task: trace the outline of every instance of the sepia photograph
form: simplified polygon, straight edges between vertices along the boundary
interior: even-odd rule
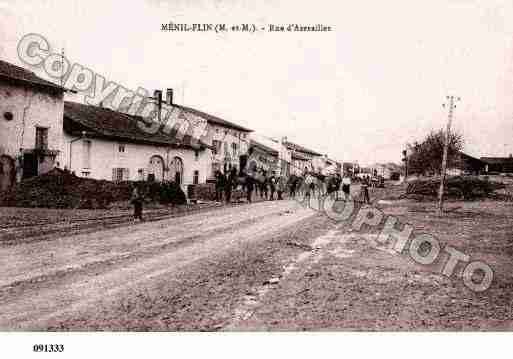
[[[482,337],[509,339],[513,323],[513,2],[506,0],[359,1],[229,0],[154,0],[128,1],[0,0],[0,339],[18,355],[51,352],[72,357],[121,354],[112,350],[121,346],[134,355],[150,340],[162,355],[182,344],[199,356],[229,357],[235,347],[256,356],[286,356],[285,347],[297,349],[297,356],[332,356],[328,342],[355,346],[346,355],[382,356],[384,348],[408,342],[418,351],[427,342],[470,356],[487,347]],[[448,333],[457,341],[471,346],[446,341]]]

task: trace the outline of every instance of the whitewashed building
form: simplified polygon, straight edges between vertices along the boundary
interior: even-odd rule
[[[291,152],[292,164],[294,168],[298,173],[296,174],[302,174],[306,168],[310,171],[317,171],[319,166],[322,165],[318,162],[324,157],[319,153],[309,149],[295,143],[289,141],[285,141],[285,145]]]
[[[178,183],[185,189],[188,184],[205,182],[207,177],[207,169],[210,157],[207,151],[207,145],[201,142],[196,145],[188,144],[186,140],[179,141],[169,135],[159,132],[153,134],[141,130],[139,123],[143,121],[141,117],[129,115],[106,108],[70,102],[66,102],[64,108],[64,144],[63,148],[64,166],[79,176],[117,181],[132,181],[152,179],[156,181],[165,181],[169,180]]]
[[[257,134],[252,134],[251,142],[251,146],[253,149],[253,154],[249,160],[250,169],[255,167],[264,169],[267,171],[274,171],[276,174],[288,177],[291,173],[292,163],[292,151],[289,150],[286,145],[286,137],[281,138],[280,140]]]
[[[4,61],[0,61],[0,190],[5,190],[11,187],[16,181],[45,173],[51,169],[61,160],[63,143],[62,128],[63,128],[64,88],[38,77],[32,72]]]
[[[168,133],[159,130],[154,133],[141,130],[145,121],[140,116],[133,116],[106,108],[70,102],[66,102],[64,114],[64,165],[79,176],[117,181],[138,180],[173,181],[180,184],[185,192],[188,185],[203,183],[212,178],[216,169],[227,170],[239,166],[239,156],[247,152],[250,130],[200,111],[185,106],[171,105],[180,109],[181,116],[193,118],[201,118],[207,122],[207,132],[194,144],[189,133],[178,141],[174,132]]]

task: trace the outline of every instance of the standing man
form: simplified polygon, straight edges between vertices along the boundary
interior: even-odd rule
[[[225,188],[226,196],[226,203],[230,204],[231,200],[232,190],[234,189],[236,181],[236,171],[235,167],[232,167],[229,174],[227,179]]]
[[[351,179],[347,173],[346,172],[342,180],[342,190],[344,194],[344,197],[346,201],[349,199],[350,195],[350,193]]]
[[[251,203],[252,201],[252,194],[254,187],[254,180],[252,176],[248,175],[246,175],[246,186],[245,184],[246,190],[246,198],[248,203]]]
[[[226,178],[223,173],[219,170],[217,170],[215,175],[216,181],[215,187],[216,193],[216,201],[218,202],[222,202],[223,200],[223,191],[226,184]]]
[[[361,186],[363,197],[363,203],[365,204],[369,204],[370,202],[369,193],[368,188],[370,180],[370,176],[365,176],[363,179]]]
[[[134,206],[134,220],[140,219],[138,220],[142,221],[143,200],[142,191],[136,186],[134,188],[132,192],[131,198],[131,202]]]
[[[341,173],[336,173],[335,183],[336,189],[336,200],[340,199],[339,198],[339,193],[341,186],[342,182],[342,178],[340,174]]]
[[[280,176],[279,178],[278,176],[277,190],[278,198],[276,199],[280,200],[284,200],[283,199],[282,195],[286,188],[286,181],[285,176]]]
[[[274,170],[269,178],[270,194],[270,200],[274,200],[274,194],[276,190],[276,186],[277,182]]]

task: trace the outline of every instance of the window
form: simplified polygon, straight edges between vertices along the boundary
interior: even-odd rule
[[[199,159],[199,151],[195,151],[195,160],[198,161]]]
[[[83,163],[82,167],[85,168],[91,168],[91,152],[92,142],[89,140],[84,140],[83,143]]]
[[[199,182],[199,171],[197,170],[195,170],[193,176],[193,184],[198,184]]]
[[[129,178],[129,169],[127,168],[113,168],[113,181],[119,182],[120,181],[128,180]]]
[[[237,145],[236,143],[232,143],[232,149],[233,157],[236,158],[237,156]]]
[[[138,169],[138,179],[139,181],[143,181],[144,179],[144,170],[145,169],[142,168]]]
[[[125,145],[123,144],[119,144],[118,147],[118,152],[120,153],[124,153],[125,151]]]
[[[211,177],[215,177],[216,171],[219,170],[220,172],[221,168],[221,164],[219,163],[212,163],[211,172]]]
[[[48,149],[48,128],[40,127],[36,127],[36,141],[35,145],[36,149]]]
[[[8,111],[9,112],[4,112],[4,118],[6,121],[10,121],[13,120],[14,116],[13,117],[13,113]]]
[[[212,142],[213,152],[214,154],[218,154],[220,152],[221,146],[221,141],[217,140],[213,140]]]
[[[82,177],[86,177],[84,178],[90,177],[90,172],[88,171],[82,171],[81,173]]]

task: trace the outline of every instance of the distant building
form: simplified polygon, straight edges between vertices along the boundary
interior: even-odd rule
[[[477,175],[483,173],[485,170],[486,164],[481,160],[477,158],[471,156],[463,152],[459,151],[452,165],[447,170],[447,175]]]
[[[38,77],[32,72],[4,61],[0,61],[0,191],[8,189],[17,181],[48,172],[60,161],[61,150],[63,142],[63,113],[64,103],[63,98],[65,89],[53,83]]]
[[[310,159],[303,155],[298,152],[293,152],[291,155],[292,162],[291,163],[291,173],[299,176],[300,174],[301,176],[304,171],[305,167],[308,167]]]
[[[342,166],[342,174],[348,174],[355,175],[359,173],[360,169],[359,164],[355,162],[343,162],[341,166]]]
[[[251,153],[248,164],[249,170],[254,173],[257,170],[262,169],[268,172],[279,172],[279,151],[273,148],[268,145],[254,139],[250,139],[250,148],[249,152]]]
[[[211,157],[209,164],[210,168],[207,169],[207,179],[212,180],[217,169],[227,174],[234,166],[238,171],[240,168],[240,159],[242,155],[247,155],[250,144],[250,134],[254,131],[234,123],[192,108],[178,105],[173,105],[182,109],[186,116],[189,114],[200,117],[207,120],[209,128],[207,136],[204,140],[206,144],[213,148],[209,150]]]
[[[402,172],[401,167],[398,165],[393,163],[389,163],[379,164],[379,163],[371,166],[371,173],[376,175],[381,176],[386,180],[395,179],[399,179]]]
[[[480,159],[484,164],[484,172],[488,173],[492,172],[499,173],[513,173],[513,155],[510,154],[509,157],[481,157]]]
[[[302,163],[296,162],[297,165],[301,164],[301,165],[305,164],[305,167],[301,169],[301,174],[306,167],[309,171],[317,170],[319,158],[323,157],[323,155],[315,151],[309,149],[302,146],[286,140],[285,145],[291,152],[291,156],[301,157],[307,159],[306,163]]]

